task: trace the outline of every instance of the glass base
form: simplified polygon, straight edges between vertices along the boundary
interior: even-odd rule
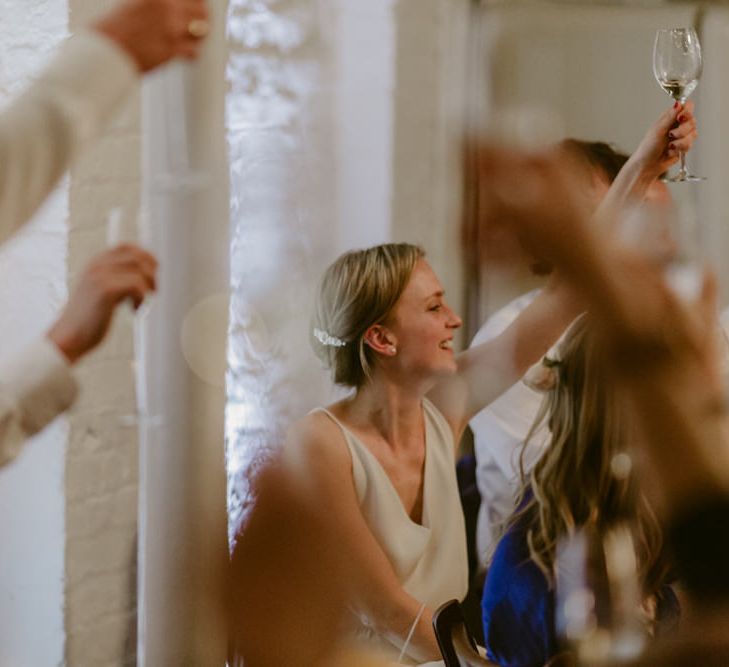
[[[707,178],[702,176],[698,176],[691,174],[679,174],[672,177],[666,177],[662,179],[665,182],[675,183],[682,182],[699,182],[707,180]]]

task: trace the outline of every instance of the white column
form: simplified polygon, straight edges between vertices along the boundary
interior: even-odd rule
[[[226,340],[229,275],[229,241],[227,167],[224,138],[224,7],[210,2],[214,15],[214,28],[201,61],[193,66],[176,63],[148,81],[143,94],[144,142],[144,181],[143,198],[148,218],[142,233],[159,259],[159,292],[143,324],[143,354],[139,361],[146,375],[143,410],[161,418],[161,425],[142,419],[140,460],[139,665],[146,667],[177,667],[181,665],[223,665],[225,660],[225,628],[220,615],[222,577],[227,563],[224,440]]]

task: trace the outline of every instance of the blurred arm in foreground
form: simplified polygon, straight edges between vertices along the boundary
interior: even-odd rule
[[[197,56],[207,24],[207,8],[204,0],[124,0],[86,29],[81,30],[64,44],[51,62],[32,84],[0,114],[0,243],[26,223],[58,182],[71,161],[106,129],[120,106],[134,89],[139,76],[177,57],[190,59]]]

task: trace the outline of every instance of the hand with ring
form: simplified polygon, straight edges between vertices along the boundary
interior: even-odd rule
[[[187,30],[189,35],[194,38],[199,39],[206,37],[209,31],[209,25],[208,21],[201,19],[193,19],[188,23]]]
[[[146,72],[175,58],[193,59],[197,57],[203,40],[210,31],[208,8],[205,0],[123,0],[117,7],[97,21],[92,28],[115,42],[136,64],[140,72]]]

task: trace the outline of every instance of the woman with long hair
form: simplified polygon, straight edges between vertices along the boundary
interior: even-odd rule
[[[490,657],[503,666],[540,667],[558,652],[555,628],[555,562],[558,543],[584,527],[601,536],[622,524],[632,527],[645,620],[651,631],[676,619],[678,602],[670,587],[670,571],[664,552],[663,534],[658,519],[630,472],[626,452],[637,437],[631,424],[630,408],[611,380],[610,361],[588,314],[574,323],[557,348],[556,358],[545,357],[538,381],[545,394],[535,428],[545,422],[550,434],[546,449],[530,473],[521,475],[524,483],[517,502],[517,508],[495,550],[484,589],[482,604],[486,643]]]

